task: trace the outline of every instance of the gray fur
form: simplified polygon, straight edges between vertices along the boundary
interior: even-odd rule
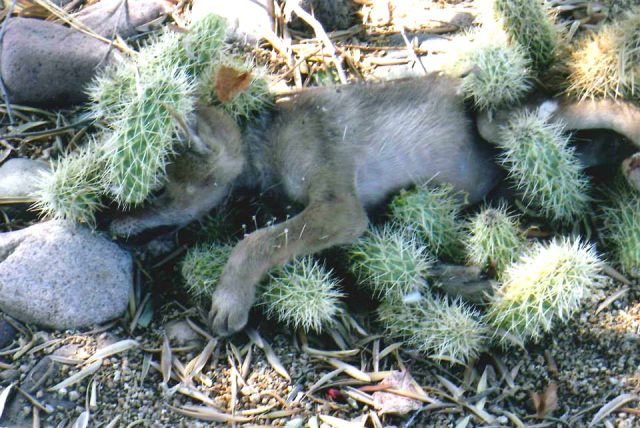
[[[276,106],[274,111],[250,124],[242,140],[236,125],[221,111],[211,107],[199,109],[195,132],[201,141],[211,147],[209,155],[186,153],[169,169],[169,180],[164,196],[148,208],[112,223],[112,231],[120,235],[136,234],[150,227],[185,224],[201,216],[219,203],[235,183],[253,184],[265,189],[277,189],[287,197],[305,204],[307,208],[288,221],[258,230],[245,237],[232,252],[212,300],[211,319],[213,331],[227,335],[242,328],[246,324],[248,311],[254,299],[255,286],[269,269],[296,256],[313,253],[332,246],[352,242],[364,232],[368,222],[365,208],[385,200],[393,192],[416,183],[451,183],[458,190],[468,193],[470,202],[479,201],[495,184],[500,174],[492,159],[492,152],[475,139],[472,123],[466,115],[456,79],[432,75],[420,79],[319,89],[300,94]]]

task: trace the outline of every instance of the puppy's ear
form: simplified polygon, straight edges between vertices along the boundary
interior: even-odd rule
[[[239,70],[225,65],[221,65],[216,73],[213,77],[217,96],[220,102],[229,102],[239,94],[248,89],[251,83],[253,76],[251,72]]]

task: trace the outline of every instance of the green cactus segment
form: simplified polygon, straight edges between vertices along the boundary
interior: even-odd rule
[[[484,268],[490,267],[495,269],[498,278],[508,265],[515,261],[524,243],[524,237],[519,228],[518,219],[508,213],[505,204],[495,208],[485,208],[471,219],[467,225],[468,233],[468,238],[465,243],[469,262]]]
[[[438,358],[455,362],[465,363],[477,357],[486,346],[488,335],[488,329],[481,321],[481,317],[479,311],[471,306],[462,302],[458,299],[451,301],[445,297],[435,297],[428,295],[415,302],[404,302],[399,299],[384,301],[378,310],[378,318],[385,327],[387,334],[404,342],[408,348]]]
[[[425,247],[418,244],[414,238],[409,234],[388,225],[382,228],[370,230],[358,241],[349,248],[348,253],[350,269],[355,275],[359,283],[370,289],[373,295],[380,298],[401,298],[412,291],[424,288],[428,274],[433,262]]]
[[[123,111],[130,101],[136,94],[137,71],[135,63],[128,61],[107,66],[102,72],[97,75],[89,85],[87,92],[89,96],[90,103],[90,112],[95,119],[106,119],[112,122],[122,117]]]
[[[601,217],[603,225],[602,234],[607,242],[611,247],[616,260],[621,269],[624,273],[634,277],[640,277],[640,198],[637,193],[629,189],[618,190],[613,193],[611,198],[611,202],[603,208]]]
[[[536,112],[517,113],[502,131],[499,144],[504,151],[500,162],[508,169],[511,178],[527,204],[537,209],[540,214],[554,221],[567,222],[582,216],[586,210],[589,201],[588,192],[590,185],[587,177],[583,174],[581,165],[574,155],[574,149],[569,146],[568,136],[564,135],[562,125],[546,123]]]
[[[336,315],[341,311],[340,302],[343,294],[340,290],[339,282],[332,277],[332,272],[311,257],[303,257],[276,269],[270,273],[268,283],[264,286],[261,299],[261,303],[268,318],[274,318],[290,327],[297,329],[302,329],[306,332],[312,330],[319,333],[325,328],[334,324]]]
[[[197,22],[184,34],[165,32],[142,49],[134,62],[123,62],[107,69],[95,81],[89,89],[93,115],[108,122],[112,132],[105,142],[104,155],[106,167],[103,186],[116,202],[125,207],[142,203],[151,192],[163,184],[167,157],[172,153],[175,142],[176,123],[174,113],[188,120],[195,107],[196,80],[210,64],[219,58],[226,30],[224,22],[221,18],[211,15]]]
[[[544,333],[550,331],[556,321],[565,322],[578,310],[582,302],[601,282],[600,270],[601,262],[593,246],[578,240],[571,240],[562,238],[546,244],[538,244],[507,269],[503,277],[503,285],[497,289],[486,314],[487,322],[503,332],[497,334],[497,340],[503,345],[510,345],[509,334],[523,342],[529,340],[538,341]]]
[[[97,156],[97,150],[92,143],[72,155],[62,158],[54,165],[53,170],[42,175],[38,184],[38,189],[35,193],[36,202],[33,207],[45,217],[70,221],[78,223],[83,223],[95,228],[95,213],[102,207],[101,200],[102,189],[98,177],[102,167]]]
[[[151,192],[163,184],[164,172],[167,157],[172,151],[177,123],[171,112],[192,112],[195,103],[191,95],[193,91],[191,82],[187,75],[179,70],[158,70],[142,79],[138,95],[125,108],[121,119],[114,124],[114,132],[104,145],[104,156],[107,168],[105,176],[106,181],[105,186],[116,202],[124,206],[141,204]]]
[[[232,54],[227,54],[220,61],[212,62],[199,79],[198,88],[199,97],[204,103],[219,106],[237,120],[244,121],[248,119],[267,106],[272,102],[267,81],[264,77],[266,73],[263,69],[256,68],[254,64],[246,59]],[[221,102],[218,98],[215,86],[217,74],[221,66],[231,67],[239,73],[251,73],[251,81],[247,89],[240,91],[231,101]]]
[[[483,41],[477,42],[477,46],[469,52],[464,61],[474,68],[463,78],[462,88],[467,97],[471,98],[479,110],[493,110],[515,104],[532,88],[529,67],[529,62],[522,49],[517,45],[509,45],[499,37],[494,39],[486,36]]]
[[[546,2],[538,0],[495,0],[495,10],[504,22],[504,28],[508,33],[511,39],[516,42],[526,50],[527,54],[536,70],[543,70],[553,62],[558,45],[558,32],[551,18],[551,12]]]
[[[459,196],[454,191],[452,186],[444,186],[432,187],[424,185],[410,191],[404,191],[393,199],[390,206],[393,220],[405,227],[408,234],[418,236],[424,243],[431,254],[457,260],[463,252],[462,240],[463,230],[458,221],[458,217],[461,207]]]
[[[209,14],[192,24],[188,29],[189,31],[182,36],[180,46],[177,52],[178,62],[188,67],[188,72],[193,76],[198,76],[202,74],[211,63],[218,60],[224,44],[227,28],[225,19],[219,16],[213,14]]]
[[[185,282],[187,292],[191,298],[197,301],[210,298],[213,293],[222,274],[225,265],[233,249],[233,245],[224,245],[215,243],[197,245],[189,249],[182,262],[181,268],[181,272]]]
[[[640,93],[640,8],[635,8],[620,21],[606,25],[598,32],[590,35],[584,39],[578,48],[574,51],[568,64],[569,69],[568,86],[567,92],[582,99],[607,98],[615,98],[637,99]]]

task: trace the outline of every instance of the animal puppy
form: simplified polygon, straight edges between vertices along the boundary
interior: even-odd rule
[[[178,157],[168,170],[169,179],[164,194],[149,207],[112,223],[111,230],[118,235],[134,235],[146,229],[166,225],[182,225],[202,216],[222,201],[233,186],[252,185],[264,189],[276,189],[289,198],[307,205],[301,213],[285,222],[255,231],[244,238],[232,252],[212,300],[211,317],[213,331],[225,335],[239,330],[246,324],[249,309],[254,300],[255,286],[269,269],[296,256],[313,253],[332,246],[352,242],[365,231],[368,221],[365,209],[384,200],[395,191],[415,183],[449,183],[468,194],[470,202],[478,201],[494,186],[501,174],[493,161],[492,150],[475,139],[474,125],[466,114],[459,91],[459,80],[434,75],[423,78],[378,84],[364,84],[314,90],[294,96],[249,124],[243,136],[234,121],[220,110],[205,106],[197,111],[192,137],[194,149]]]
[[[204,215],[221,202],[233,187],[252,185],[263,189],[276,189],[289,198],[307,206],[301,213],[284,222],[258,230],[246,236],[233,250],[212,299],[210,318],[213,331],[224,336],[244,328],[254,297],[256,285],[268,270],[297,256],[316,252],[329,247],[354,241],[365,231],[368,223],[366,209],[382,201],[398,190],[416,183],[447,183],[466,193],[470,203],[480,201],[499,180],[502,173],[495,163],[492,148],[476,136],[474,123],[466,113],[459,90],[460,80],[433,74],[422,78],[396,81],[379,84],[363,84],[314,90],[294,96],[250,123],[242,136],[237,124],[222,111],[212,107],[202,107],[197,111],[191,135],[192,149],[178,157],[169,168],[165,193],[148,207],[112,223],[111,229],[117,235],[133,235],[150,228],[167,225],[183,225]],[[481,131],[492,140],[502,122],[483,117]],[[573,112],[571,105],[556,107],[550,119],[559,120]]]

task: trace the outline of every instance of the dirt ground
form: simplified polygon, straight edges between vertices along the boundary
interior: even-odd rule
[[[265,319],[255,310],[248,331],[223,340],[209,337],[200,311],[189,303],[182,292],[178,265],[186,245],[194,241],[199,227],[193,226],[175,236],[179,248],[165,259],[149,259],[139,250],[138,273],[128,313],[112,323],[86,331],[45,332],[6,318],[0,324],[0,338],[16,329],[15,340],[0,351],[0,426],[123,427],[273,426],[379,427],[383,426],[446,427],[506,426],[513,427],[640,427],[640,290],[637,283],[608,279],[600,294],[566,324],[537,344],[505,350],[493,347],[465,366],[410,353],[384,337],[372,314],[376,304],[354,289],[347,303],[349,310],[336,330],[322,336],[298,334]],[[355,26],[329,35],[342,57],[349,80],[388,79],[436,70],[447,61],[447,48],[455,36],[473,24],[478,1],[406,1],[391,2],[396,8],[380,7],[384,2],[365,2]],[[1,161],[14,157],[53,159],[84,129],[55,131],[71,123],[74,111],[53,111],[16,107],[24,133],[20,138],[8,140],[1,137],[14,131],[0,122]],[[315,54],[319,41],[306,31],[293,31],[291,45],[299,67],[294,71],[265,44],[252,52],[273,74],[281,76],[278,90],[337,81],[338,77],[325,57]],[[564,26],[581,21],[579,34],[621,14],[633,2],[553,1]],[[403,386],[398,393],[380,394],[379,382],[391,371],[404,371],[420,388]],[[31,215],[0,206],[2,231],[16,230],[38,220]],[[403,399],[414,408],[403,416],[376,413],[374,401]],[[162,337],[168,323],[177,324],[180,329],[168,347]],[[98,351],[104,362],[99,367],[86,360]],[[247,196],[247,223],[251,221],[252,200]],[[6,107],[0,105],[0,120],[6,113]],[[410,48],[398,28],[403,28]]]

